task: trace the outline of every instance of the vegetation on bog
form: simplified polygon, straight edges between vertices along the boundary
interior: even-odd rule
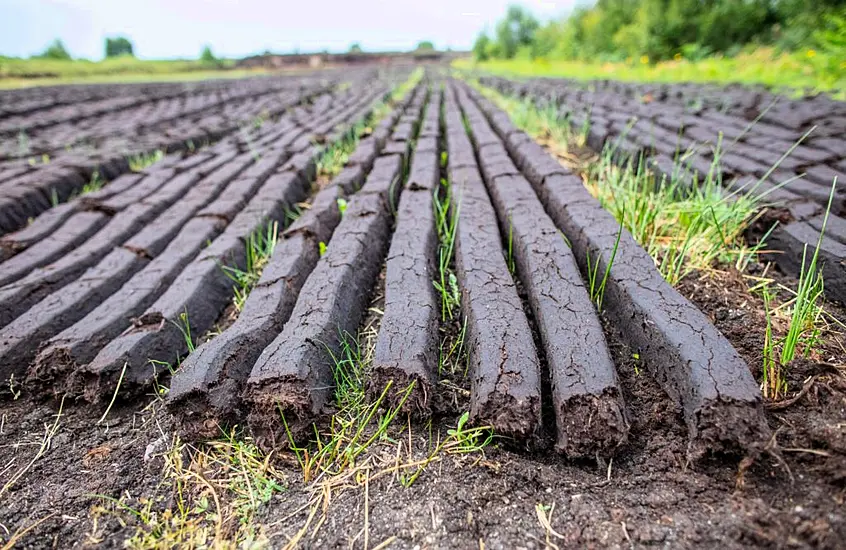
[[[223,433],[220,439],[196,447],[186,444],[175,438],[160,457],[163,462],[161,490],[169,496],[135,496],[127,492],[119,496],[93,495],[100,501],[93,509],[93,527],[87,542],[93,545],[104,544],[106,535],[100,532],[98,520],[104,516],[117,518],[119,522],[136,526],[135,532],[123,545],[133,549],[265,547],[268,543],[267,534],[257,517],[274,495],[285,491],[286,476],[274,466],[269,455],[263,454],[250,439],[234,431]]]
[[[801,268],[796,290],[782,286],[775,288],[771,280],[762,280],[754,289],[763,298],[766,321],[766,329],[763,353],[762,378],[761,386],[764,396],[776,400],[787,394],[787,372],[792,362],[798,357],[808,358],[817,355],[825,336],[846,329],[842,321],[829,313],[824,307],[824,283],[819,253],[829,218],[836,187],[836,178],[832,186],[819,238],[813,250],[806,244],[803,251]],[[786,293],[790,297],[775,306],[779,291]],[[784,327],[779,338],[774,329],[776,319]]]
[[[758,83],[778,88],[806,88],[839,92],[846,86],[846,7],[839,1],[804,2],[797,0],[707,0],[600,0],[591,7],[578,8],[566,17],[541,23],[523,8],[512,6],[489,37],[486,32],[479,36],[473,48],[474,58],[486,70],[528,76],[551,76],[581,78],[608,78],[643,81],[704,81]]]
[[[104,60],[92,61],[85,59],[74,59],[60,38],[55,40],[42,53],[26,58],[0,57],[0,88],[24,87],[28,85],[61,84],[71,82],[119,82],[169,80],[188,80],[218,77],[244,77],[257,71],[234,70],[235,61],[218,59],[208,45],[204,47],[197,60],[185,59],[161,60],[141,60],[136,58],[133,44],[126,36],[106,37],[104,44]],[[222,69],[230,69],[224,73],[215,74]]]
[[[215,78],[241,78],[266,74],[264,69],[235,69],[233,60],[220,60],[212,64],[199,60],[141,60],[131,56],[111,57],[97,62],[80,59],[70,60],[50,58],[33,58],[25,59],[0,56],[0,88],[14,88],[31,86],[76,83],[136,82],[201,80]]]
[[[641,59],[625,61],[592,61],[538,58],[492,59],[480,63],[467,59],[455,60],[454,67],[462,69],[477,69],[496,74],[523,77],[548,77],[571,78],[580,80],[609,79],[636,82],[657,82],[662,83],[685,82],[762,85],[789,94],[809,90],[827,92],[840,99],[846,97],[846,66],[832,70],[832,64],[844,63],[834,56],[811,51],[794,53],[777,51],[770,46],[742,52],[732,57],[717,55],[698,60],[674,59],[652,63],[643,63]]]

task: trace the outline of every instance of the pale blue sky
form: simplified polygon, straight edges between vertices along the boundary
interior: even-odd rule
[[[240,57],[269,49],[277,52],[330,50],[335,52],[346,51],[353,42],[360,42],[365,50],[404,50],[412,48],[421,40],[432,40],[438,48],[468,49],[480,30],[493,27],[512,0],[205,0],[0,0],[0,55],[27,56],[41,52],[55,38],[61,38],[73,56],[100,59],[103,55],[104,37],[123,33],[133,41],[137,55],[142,58],[197,57],[204,44],[209,44],[218,56]],[[577,0],[522,0],[522,4],[543,19],[567,13]]]

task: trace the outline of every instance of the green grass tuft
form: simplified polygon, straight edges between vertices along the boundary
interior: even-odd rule
[[[460,305],[460,295],[457,278],[451,266],[453,261],[458,217],[460,213],[460,204],[453,205],[450,190],[450,182],[442,178],[440,189],[436,190],[433,202],[439,239],[438,256],[438,277],[433,283],[441,298],[441,304],[442,320],[453,319],[454,313]]]
[[[234,266],[221,266],[225,273],[235,284],[233,301],[236,311],[240,312],[250,292],[261,276],[262,270],[272,255],[278,241],[278,222],[272,221],[263,229],[257,230],[249,236],[246,242],[246,264],[244,270]]]
[[[140,172],[155,163],[158,162],[164,158],[164,152],[161,150],[157,150],[149,153],[142,153],[128,157],[128,161],[131,172]]]

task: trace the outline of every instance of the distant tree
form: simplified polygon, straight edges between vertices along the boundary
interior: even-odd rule
[[[420,41],[416,47],[416,51],[420,52],[433,51],[435,50],[434,44],[430,41]]]
[[[60,39],[56,39],[50,44],[44,52],[34,57],[45,59],[62,60],[70,60],[71,56]]]
[[[361,47],[360,43],[356,42],[351,45],[349,49],[349,53],[362,53],[363,51],[362,47]]]
[[[125,37],[119,36],[121,37],[109,38],[107,37],[105,41],[105,57],[116,57],[125,55],[132,56],[134,55],[133,46],[131,42]]]
[[[207,64],[216,64],[220,62],[213,53],[210,46],[206,45],[203,49],[200,56],[200,61]]]
[[[526,10],[520,6],[512,5],[508,9],[505,19],[498,23],[496,29],[496,44],[501,56],[509,59],[515,57],[519,48],[526,46],[531,46],[536,32],[539,27],[539,22]]]
[[[484,61],[488,60],[490,56],[489,52],[491,43],[490,39],[486,33],[481,33],[474,43],[472,50],[477,61]]]

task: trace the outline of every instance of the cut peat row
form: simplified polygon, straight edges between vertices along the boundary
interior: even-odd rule
[[[173,170],[166,168],[160,178],[168,180],[154,194],[120,212],[85,242],[54,262],[31,271],[26,277],[0,288],[0,326],[6,326],[39,301],[69,284],[90,268],[94,269],[85,274],[102,283],[105,273],[101,273],[94,267],[100,262],[113,268],[122,264],[128,277],[134,268],[129,267],[154,256],[166,245],[185,220],[215,197],[226,183],[232,180],[252,160],[248,158],[222,166],[204,178],[200,169],[191,170],[167,179]],[[224,156],[222,160],[232,160]]]
[[[48,151],[55,156],[48,164],[36,167],[0,183],[0,233],[12,231],[26,224],[27,219],[50,208],[52,198],[64,201],[91,179],[96,171],[108,181],[129,170],[128,156],[162,150],[184,150],[196,144],[217,141],[238,131],[241,125],[261,116],[277,117],[287,110],[332,88],[338,82],[334,79],[306,78],[299,81],[268,79],[264,85],[255,80],[243,90],[210,98],[208,102],[180,105],[177,110],[129,115],[115,117],[108,114],[98,116],[99,124],[78,128],[74,125],[62,124],[40,131],[31,147],[33,155]],[[364,70],[347,76],[352,85],[366,81],[370,71]],[[84,143],[84,150],[65,152],[66,145]],[[18,159],[6,162],[19,163]]]
[[[0,330],[0,377],[7,378],[26,369],[40,343],[81,319],[84,326],[73,329],[60,340],[63,344],[56,349],[54,341],[28,380],[43,380],[47,388],[62,389],[53,383],[56,372],[66,372],[82,355],[96,350],[105,343],[94,337],[108,338],[116,329],[118,333],[126,327],[119,324],[135,314],[132,298],[143,301],[150,298],[143,292],[152,293],[159,289],[158,284],[165,283],[198,252],[202,246],[225,226],[225,220],[235,215],[242,206],[230,198],[239,196],[242,203],[252,195],[284,157],[269,157],[247,169],[242,179],[236,179],[225,188],[228,192],[209,205],[209,200],[220,194],[223,187],[215,189],[199,185],[170,211],[166,212],[146,229],[112,252],[78,279],[49,295]],[[246,164],[241,161],[233,173],[233,178]],[[203,208],[211,208],[212,215],[204,219]],[[193,224],[188,220],[194,212],[200,213]],[[106,308],[94,309],[105,300]],[[75,345],[79,347],[75,357],[72,349]]]
[[[457,94],[473,135],[484,178],[497,213],[501,232],[508,237],[517,273],[526,291],[528,303],[537,326],[549,373],[556,428],[556,449],[570,457],[610,456],[627,441],[628,422],[615,368],[594,305],[582,280],[577,263],[567,243],[545,211],[529,183],[514,165],[500,139],[492,130],[485,117],[462,90]]]
[[[476,163],[473,147],[466,133],[451,85],[445,91],[445,117],[448,152],[451,201],[459,211],[456,233],[455,258],[457,276],[461,287],[461,307],[466,316],[467,344],[470,361],[471,392],[470,417],[475,424],[492,426],[494,431],[522,444],[532,438],[540,429],[541,388],[540,365],[530,327],[503,255],[497,218]]]
[[[174,175],[180,167],[156,169],[142,181],[144,192],[140,194],[131,189],[126,191],[139,201],[132,203],[123,199],[123,193],[97,202],[97,209],[104,211],[120,211],[104,227],[83,244],[55,262],[30,272],[25,278],[0,288],[0,304],[5,306],[0,314],[0,326],[4,326],[51,292],[55,291],[80,275],[83,270],[95,264],[109,253],[115,245],[119,244],[145,258],[153,257],[195,212],[215,197],[226,184],[238,175],[259,151],[253,149],[233,161],[234,154],[231,144],[224,142],[213,148],[213,152],[221,152],[214,159]],[[306,151],[283,148],[276,152],[269,148],[271,158],[260,159],[252,170],[257,171],[272,169],[293,154],[300,154]],[[291,137],[287,142],[309,148],[309,140],[300,141],[296,138],[309,136],[307,130],[292,128],[288,133]],[[155,226],[143,227],[158,215]],[[214,169],[207,177],[194,187],[198,180]],[[305,159],[293,159],[289,162],[302,163]],[[138,231],[142,232],[128,241],[125,240]],[[246,173],[247,178],[256,174]]]
[[[532,140],[509,124],[498,125],[502,112],[473,92],[468,90],[506,144],[509,152],[536,192],[547,212],[568,239],[583,273],[587,273],[589,257],[591,267],[601,274],[609,270],[602,307],[629,345],[638,352],[647,368],[670,397],[682,407],[689,434],[691,456],[697,457],[707,451],[760,449],[770,435],[763,415],[761,394],[747,366],[737,352],[701,312],[674,289],[661,277],[652,259],[584,187],[580,178],[571,174]]]
[[[281,331],[291,314],[303,285],[319,261],[321,243],[328,244],[341,219],[338,199],[347,199],[358,190],[383,144],[369,137],[363,140],[352,154],[345,168],[325,187],[316,194],[307,210],[282,234],[274,252],[257,283],[250,293],[234,324],[222,333],[200,346],[183,363],[171,381],[168,403],[169,410],[179,418],[184,436],[192,439],[216,436],[221,426],[238,421],[244,416],[241,410],[241,391],[252,368],[261,353]],[[409,94],[385,120],[394,125],[413,94]]]
[[[324,411],[332,395],[333,383],[332,360],[339,356],[342,338],[357,331],[369,301],[370,292],[386,256],[391,235],[394,206],[403,189],[403,156],[386,152],[408,149],[412,135],[399,137],[403,126],[399,123],[362,187],[349,204],[326,251],[303,286],[291,315],[281,332],[260,355],[249,376],[244,393],[248,411],[247,422],[258,442],[269,449],[288,445],[286,430],[297,440],[310,433],[310,426]],[[425,98],[421,93],[409,108],[411,116],[419,118]]]
[[[373,398],[378,398],[391,383],[385,405],[393,408],[399,405],[401,398],[406,397],[403,409],[415,416],[426,417],[431,413],[431,398],[436,380],[438,356],[438,327],[440,310],[433,285],[436,275],[435,254],[438,242],[433,201],[439,186],[439,151],[438,147],[441,94],[437,89],[431,94],[427,111],[417,141],[409,174],[398,206],[396,224],[386,263],[384,312],[376,341],[373,361],[367,381],[367,393]],[[413,383],[413,388],[407,397],[404,390]]]
[[[266,230],[268,223],[283,223],[287,211],[306,197],[321,149],[305,141],[296,140],[291,145],[298,144],[306,149],[295,153],[270,176],[257,194],[214,241],[178,275],[170,286],[137,320],[132,327],[103,347],[90,363],[74,370],[66,388],[69,393],[94,401],[106,398],[120,377],[122,381],[121,394],[129,395],[151,384],[164,365],[174,362],[191,351],[185,333],[201,335],[211,328],[231,300],[234,288],[222,265],[244,270],[246,259],[246,242],[251,234]],[[369,95],[371,103],[385,92]],[[357,116],[362,117],[366,113],[359,108]]]
[[[18,232],[5,235],[0,241],[0,245],[8,251],[7,257],[16,256],[0,264],[0,285],[5,285],[19,278],[34,269],[50,263],[72,247],[81,245],[107,222],[110,217],[150,197],[178,173],[190,171],[201,177],[230,161],[235,155],[222,154],[218,157],[203,155],[196,158],[190,157],[178,163],[157,165],[140,174],[127,174],[118,178],[115,182],[97,191],[62,204],[40,216],[28,227]],[[91,223],[94,213],[100,214],[99,223]]]
[[[828,203],[835,177],[838,181],[831,203],[831,220],[846,223],[846,119],[846,104],[823,96],[793,100],[766,94],[735,91],[727,99],[728,113],[719,112],[717,105],[690,108],[703,99],[696,96],[706,88],[696,85],[677,94],[677,85],[670,94],[664,85],[632,84],[612,81],[592,82],[589,90],[584,84],[562,79],[539,79],[522,82],[487,76],[480,81],[506,94],[531,99],[540,107],[556,106],[569,120],[576,132],[588,126],[587,144],[599,153],[605,147],[614,149],[613,159],[619,163],[643,161],[660,179],[681,172],[687,185],[707,180],[715,160],[719,160],[712,176],[732,192],[756,197],[761,206],[774,206],[786,211],[791,219],[776,228],[769,243],[777,251],[769,256],[784,272],[796,276],[801,272],[802,252],[806,245],[813,250],[819,240],[820,228],[810,229],[804,222],[820,215]],[[827,298],[846,303],[846,259],[837,246],[829,248],[821,261],[825,273],[833,282],[825,288]],[[674,160],[687,151],[684,162]]]

